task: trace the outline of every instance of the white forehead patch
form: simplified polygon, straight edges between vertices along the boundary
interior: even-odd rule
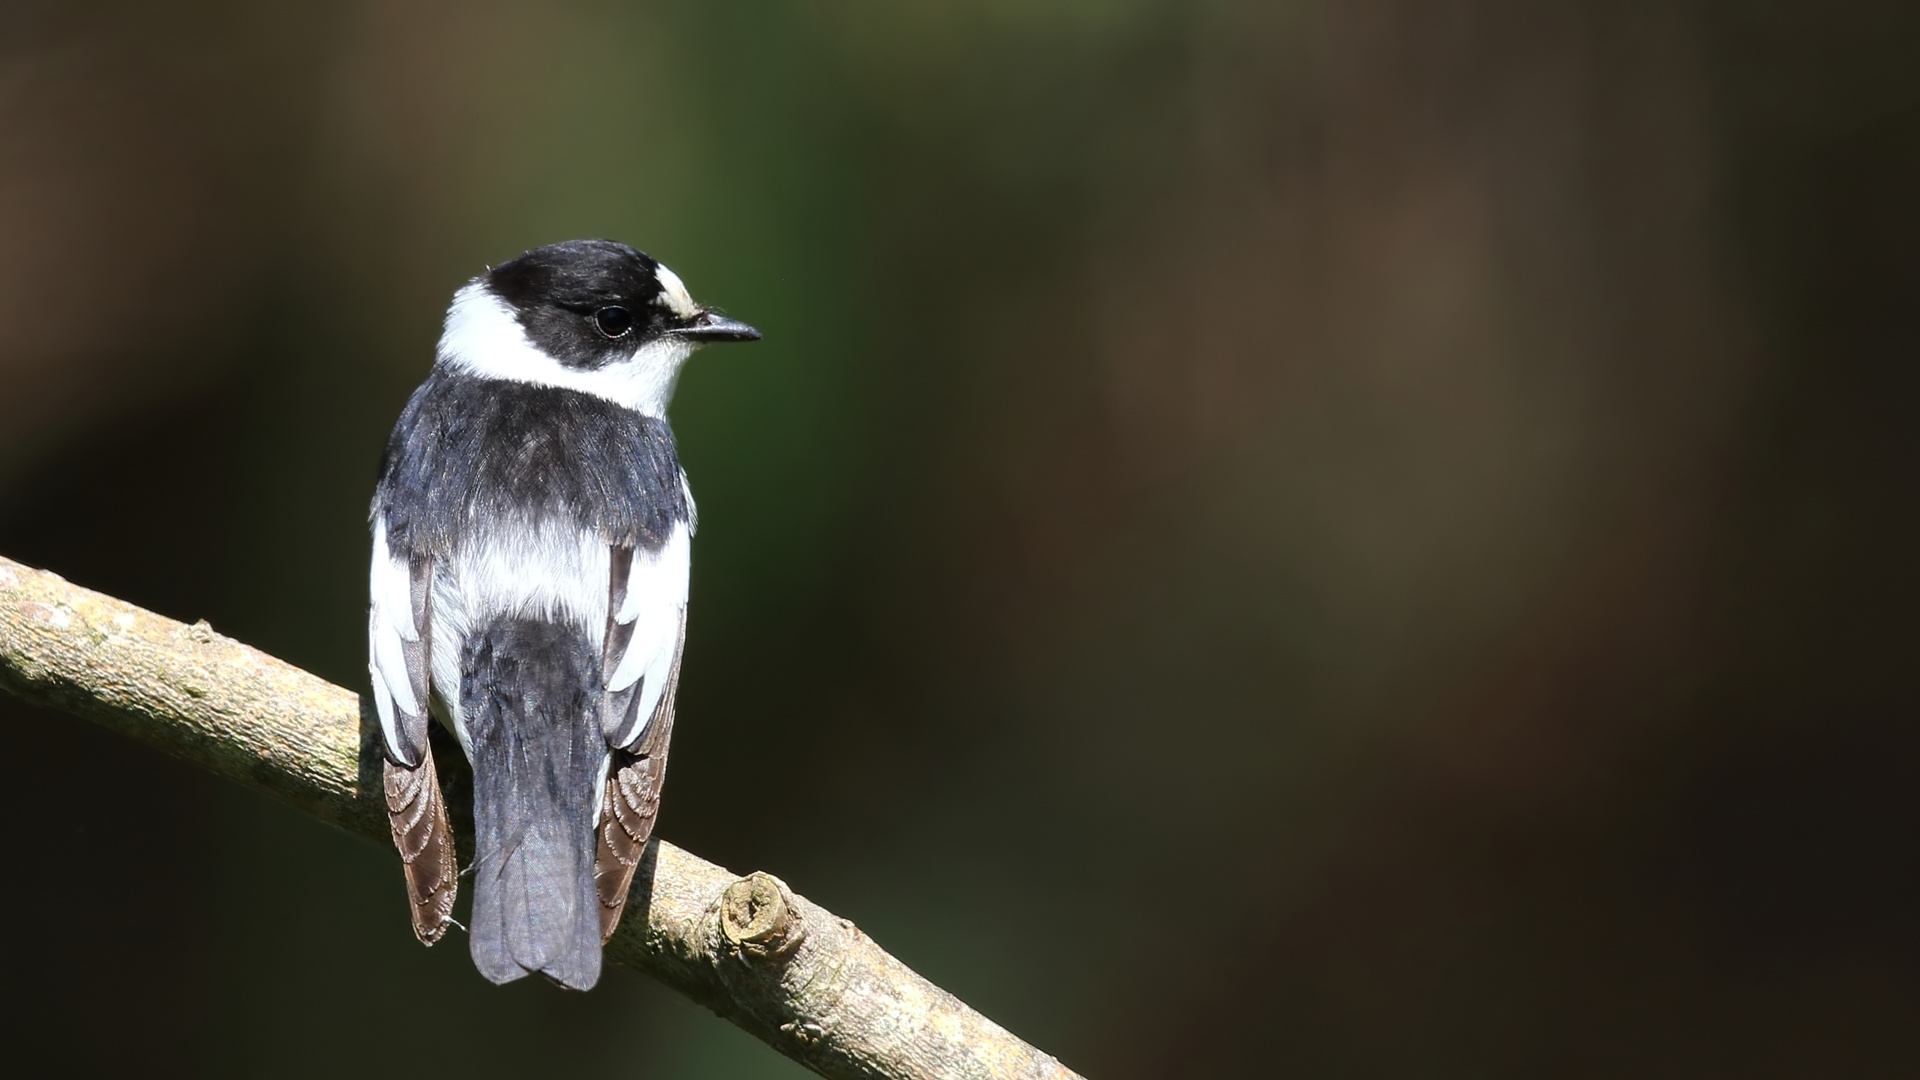
[[[680,318],[691,318],[698,313],[698,309],[681,280],[676,274],[663,264],[657,264],[656,276],[662,290],[658,303],[667,308]]]

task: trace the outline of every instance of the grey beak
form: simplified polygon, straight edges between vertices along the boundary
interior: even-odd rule
[[[688,325],[671,331],[677,336],[703,342],[755,341],[763,336],[753,327],[740,321],[729,319],[711,312],[703,312]]]

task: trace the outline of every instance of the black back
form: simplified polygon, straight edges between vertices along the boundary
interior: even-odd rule
[[[390,437],[375,498],[376,512],[384,514],[390,548],[396,552],[446,552],[469,521],[522,522],[556,517],[605,536],[611,544],[658,551],[676,524],[691,519],[672,432],[665,420],[642,415],[599,397],[570,390],[471,377],[437,368],[414,393]]]

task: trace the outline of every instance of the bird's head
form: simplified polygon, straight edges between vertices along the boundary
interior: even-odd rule
[[[466,374],[573,389],[608,398],[653,415],[662,415],[681,365],[696,347],[709,343],[758,340],[761,335],[752,326],[723,316],[695,302],[675,273],[643,252],[610,240],[577,240],[540,247],[490,269],[456,293],[438,350],[440,362]]]

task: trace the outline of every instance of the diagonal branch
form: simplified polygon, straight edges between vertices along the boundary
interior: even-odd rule
[[[0,690],[84,717],[272,795],[352,832],[385,844],[389,837],[375,740],[355,694],[199,625],[181,624],[0,557]],[[1073,1080],[1077,1075],[909,969],[856,928],[761,872],[742,877],[657,840],[634,881],[633,896],[647,918],[628,918],[608,946],[608,957],[658,978],[822,1076],[837,1078],[1003,1078]]]

